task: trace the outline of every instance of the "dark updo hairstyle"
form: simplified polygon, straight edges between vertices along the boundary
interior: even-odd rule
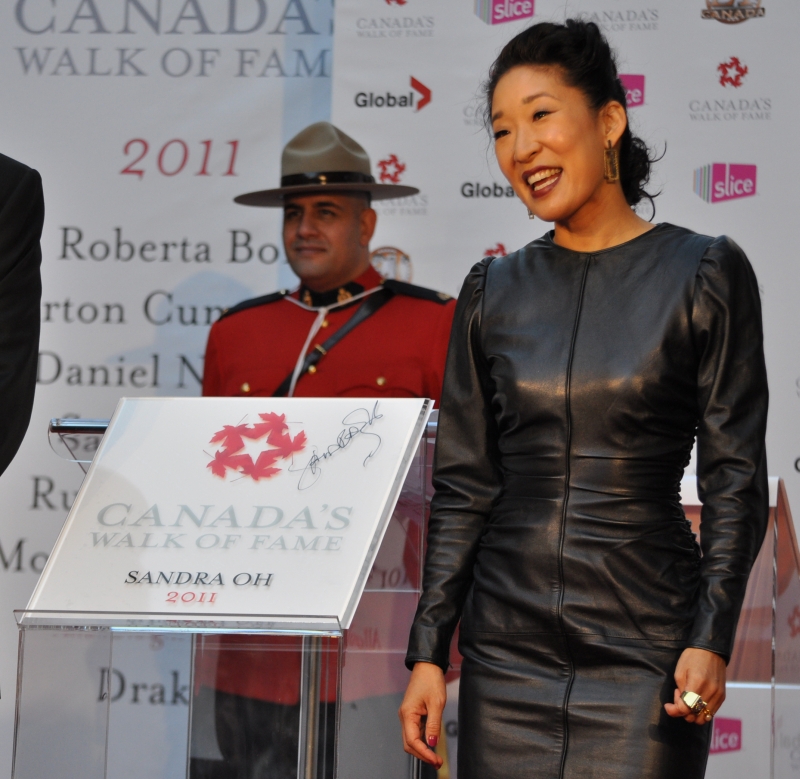
[[[603,34],[595,23],[578,19],[567,19],[564,24],[544,22],[535,24],[521,32],[505,45],[490,69],[488,78],[483,88],[486,101],[485,118],[487,128],[491,131],[492,98],[499,80],[512,69],[519,66],[559,67],[567,84],[582,91],[593,109],[597,111],[610,101],[617,101],[626,108],[626,92],[618,76],[615,56]],[[620,147],[620,182],[627,202],[633,207],[643,199],[649,200],[655,213],[653,198],[659,193],[651,194],[644,189],[650,178],[652,164],[659,159],[653,157],[644,141],[633,135],[628,124],[622,136]]]

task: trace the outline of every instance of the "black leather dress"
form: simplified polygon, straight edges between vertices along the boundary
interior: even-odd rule
[[[461,292],[452,333],[440,414],[424,590],[412,630],[406,664],[425,661],[447,668],[449,643],[460,616],[463,661],[459,713],[459,779],[696,779],[704,775],[711,728],[667,717],[662,704],[673,699],[675,664],[685,646],[704,648],[729,658],[749,572],[766,530],[768,498],[764,441],[768,399],[758,286],[747,258],[730,239],[705,237],[664,223],[628,243],[596,253],[579,253],[557,246],[549,235],[506,257],[475,265]],[[697,435],[698,490],[703,500],[700,550],[679,503],[679,484]]]

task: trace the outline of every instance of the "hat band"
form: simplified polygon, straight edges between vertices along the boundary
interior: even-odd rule
[[[281,177],[281,187],[288,187],[314,185],[348,184],[353,183],[373,184],[376,180],[371,175],[358,172],[326,172],[324,173],[303,173],[290,175]]]

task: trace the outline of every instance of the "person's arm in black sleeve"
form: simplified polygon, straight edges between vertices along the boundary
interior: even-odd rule
[[[435,493],[432,500],[423,581],[423,591],[411,631],[406,661],[409,670],[417,662],[432,662],[446,671],[449,661],[449,646],[470,584],[477,548],[492,505],[501,487],[495,422],[492,414],[488,370],[481,348],[481,319],[484,287],[490,259],[476,265],[466,279],[457,303],[448,352],[438,426],[433,482]]]
[[[760,297],[755,275],[744,253],[729,239],[721,236],[712,243],[702,259],[697,275],[692,316],[695,345],[699,353],[698,396],[699,414],[697,464],[698,492],[702,505],[700,537],[703,554],[698,609],[687,646],[713,651],[729,661],[749,574],[762,543],[768,522],[768,486],[765,449],[768,391],[764,357]]]
[[[37,370],[40,322],[41,278],[40,274],[41,258],[40,240],[44,216],[44,204],[41,179],[38,172],[0,154],[0,408],[4,417],[0,426],[0,474],[4,471],[18,450],[29,424],[33,401]]]

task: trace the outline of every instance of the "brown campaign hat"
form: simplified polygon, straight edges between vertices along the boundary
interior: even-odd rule
[[[370,161],[366,152],[356,141],[328,122],[319,122],[306,127],[284,147],[281,163],[281,187],[251,192],[234,198],[236,203],[261,207],[283,207],[285,196],[313,194],[325,191],[368,193],[374,201],[406,197],[419,193],[417,188],[395,184],[377,183],[371,173]]]

